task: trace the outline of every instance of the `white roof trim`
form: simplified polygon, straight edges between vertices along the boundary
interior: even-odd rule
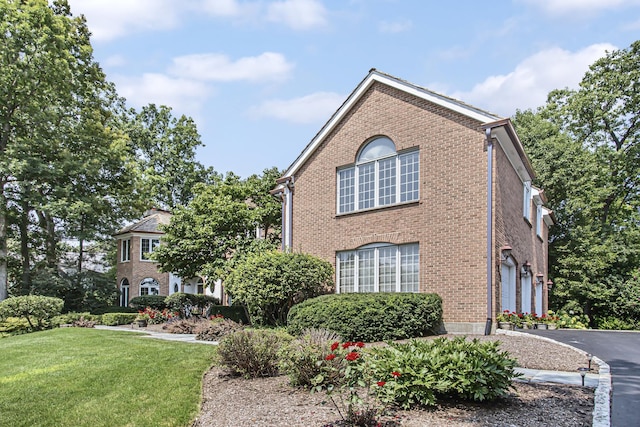
[[[368,75],[350,95],[342,105],[334,114],[320,131],[311,141],[296,160],[285,172],[284,176],[289,176],[294,175],[307,160],[323,140],[361,97],[375,82],[379,82],[404,92],[459,113],[483,123],[495,121],[501,118],[494,115],[458,101],[430,91],[407,82],[379,72],[373,68]]]

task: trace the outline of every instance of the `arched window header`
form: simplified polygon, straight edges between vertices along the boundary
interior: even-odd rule
[[[396,147],[392,140],[385,136],[381,137],[377,137],[366,144],[360,151],[357,158],[358,163],[370,161],[380,158],[395,154],[396,152]]]

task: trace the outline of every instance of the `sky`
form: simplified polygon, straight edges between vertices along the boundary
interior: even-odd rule
[[[204,146],[197,151],[197,161],[222,173],[231,171],[245,178],[271,167],[287,168],[372,68],[505,117],[511,117],[517,110],[534,109],[544,104],[549,91],[560,88],[576,88],[590,65],[609,51],[625,48],[640,37],[640,0],[191,0],[69,0],[73,15],[86,15],[95,58],[130,107],[138,108],[151,103],[172,107],[174,116],[188,115],[195,120]]]

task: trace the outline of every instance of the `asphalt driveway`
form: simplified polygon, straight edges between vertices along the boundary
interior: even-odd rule
[[[640,427],[640,332],[586,330],[564,330],[527,330],[523,331],[555,340],[575,347],[590,353],[606,362],[610,366],[612,379],[612,396],[611,423],[612,427]]]

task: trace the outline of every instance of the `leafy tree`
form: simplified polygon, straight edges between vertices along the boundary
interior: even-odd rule
[[[557,90],[550,93],[547,105],[536,112],[517,112],[514,123],[538,174],[538,184],[544,189],[558,222],[550,231],[550,273],[555,283],[550,303],[556,308],[578,304],[595,326],[597,319],[623,314],[617,307],[622,295],[629,292],[628,285],[640,262],[640,149],[638,145],[640,130],[640,42],[636,42],[628,49],[611,52],[594,63],[583,79],[577,91]]]
[[[219,178],[212,185],[198,184],[194,189],[195,196],[187,206],[178,206],[174,211],[169,225],[164,228],[163,244],[153,254],[155,260],[159,262],[161,270],[173,272],[183,277],[203,276],[221,278],[228,272],[229,261],[240,257],[244,254],[275,247],[280,223],[279,214],[279,203],[267,193],[275,184],[275,180],[279,173],[276,168],[265,170],[263,177],[253,176],[244,181],[230,172],[224,179]],[[262,227],[267,239],[256,240],[256,227]]]
[[[234,300],[246,305],[253,322],[260,324],[277,325],[285,325],[289,309],[295,304],[305,300],[328,292],[333,284],[333,267],[327,262],[306,254],[269,251],[245,256],[227,277],[225,283],[226,290]]]

